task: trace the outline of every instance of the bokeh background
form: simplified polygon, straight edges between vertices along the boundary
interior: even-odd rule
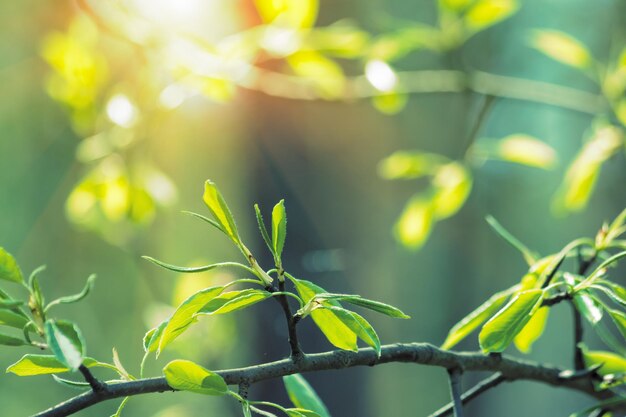
[[[404,322],[368,315],[383,342],[414,341],[443,342],[449,327],[492,293],[515,284],[527,269],[523,259],[490,229],[483,218],[489,213],[540,254],[553,253],[574,237],[594,235],[600,225],[626,206],[626,169],[622,128],[626,120],[625,84],[626,2],[619,0],[421,1],[341,0],[311,2],[284,18],[270,8],[291,2],[206,0],[89,2],[25,0],[0,2],[0,244],[16,256],[26,273],[46,263],[42,284],[49,298],[79,291],[89,273],[97,273],[96,290],[81,304],[60,307],[56,314],[76,321],[85,335],[90,356],[109,360],[113,346],[130,372],[138,372],[143,334],[195,289],[234,278],[228,271],[182,276],[157,268],[139,257],[146,254],[181,266],[237,259],[238,253],[219,233],[179,211],[205,212],[201,198],[204,179],[214,179],[227,199],[249,246],[270,266],[254,222],[254,202],[267,211],[284,197],[289,218],[285,268],[336,293],[356,293],[399,306],[413,318]],[[335,416],[423,416],[449,401],[445,370],[391,363],[380,367],[319,373],[307,376]],[[155,375],[172,358],[190,358],[213,370],[277,359],[288,353],[281,311],[269,302],[229,316],[206,319],[157,361],[148,361],[148,375]],[[524,382],[501,385],[467,407],[468,416],[564,416],[590,403],[589,399],[565,391]],[[397,223],[408,201],[426,201],[433,196],[432,173],[391,180],[380,162],[396,151],[462,162],[461,184],[472,183],[470,195],[452,186],[452,215],[439,221],[419,204],[408,210],[404,236]],[[0,378],[2,415],[25,417],[77,393],[46,377],[19,378],[8,373]],[[234,401],[183,394],[132,398],[124,416],[241,415]],[[421,70],[477,71],[568,87],[555,91],[522,82],[522,100],[481,94],[446,81],[444,72],[415,81]],[[533,348],[531,359],[566,365],[572,362],[570,308],[556,306],[543,337]],[[572,164],[607,125],[613,126],[605,152],[585,168],[600,176],[595,186],[573,180]],[[527,134],[549,147],[525,141],[531,157],[506,160],[496,142],[513,134]],[[251,398],[288,403],[280,380],[252,386]],[[541,43],[533,29],[553,29],[577,39],[594,58],[559,41]],[[313,352],[332,348],[309,322],[301,327],[303,350]],[[496,5],[473,22],[463,18],[474,2]],[[4,346],[0,351],[0,368],[15,362],[23,352]],[[117,405],[112,401],[82,412],[83,416],[112,415]],[[555,193],[568,187],[584,195],[560,203]],[[476,337],[469,337],[458,348],[478,349]],[[517,84],[501,79],[503,95]],[[471,141],[479,145],[469,157],[466,152]],[[466,387],[480,376],[466,376]]]

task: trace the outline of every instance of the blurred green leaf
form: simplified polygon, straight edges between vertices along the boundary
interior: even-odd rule
[[[368,57],[374,60],[380,60],[386,62],[393,62],[405,57],[412,52],[420,49],[437,50],[441,49],[440,33],[438,29],[430,26],[412,22],[409,26],[385,32],[376,38],[371,45]]]
[[[551,147],[545,143],[531,136],[522,134],[516,134],[505,137],[498,142],[498,157],[505,161],[538,168],[549,169],[554,168],[557,161],[556,151]]]
[[[592,367],[597,365],[601,365],[599,369],[596,371],[599,375],[604,376],[612,374],[619,374],[626,373],[626,358],[613,352],[605,351],[591,351],[583,347],[583,356],[586,367]]]
[[[85,353],[85,344],[79,329],[72,323],[68,321],[52,320],[48,320],[45,324],[45,331],[47,344],[58,360],[72,371],[76,371],[83,362],[83,358]]]
[[[243,309],[271,297],[271,293],[265,290],[249,289],[244,290],[232,291],[223,293],[207,302],[195,315],[209,314],[213,315],[218,314],[224,314]]]
[[[473,32],[478,32],[496,24],[501,21],[506,19],[516,12],[519,7],[517,0],[479,0],[474,3],[464,15],[464,21],[468,29]]]
[[[170,362],[164,367],[163,372],[169,386],[175,389],[180,390],[188,391],[201,394],[219,396],[227,394],[228,388],[223,378],[217,374],[206,369],[190,361],[184,360],[175,360]]]
[[[19,346],[28,345],[28,343],[22,339],[0,333],[0,345],[9,346]]]
[[[46,306],[45,311],[47,311],[53,306],[60,304],[65,304],[74,303],[79,301],[83,299],[90,293],[93,288],[96,277],[97,275],[93,274],[88,277],[85,285],[83,289],[79,293],[72,295],[59,298],[51,302]]]
[[[272,245],[278,260],[281,257],[286,237],[287,218],[284,204],[284,200],[282,200],[274,206],[272,213]]]
[[[385,179],[412,179],[434,174],[440,166],[448,162],[446,158],[437,154],[432,154],[415,151],[397,151],[382,160],[378,166],[378,172],[381,177]]]
[[[298,51],[287,57],[287,61],[295,74],[306,80],[306,82],[313,86],[323,98],[331,99],[341,97],[344,93],[346,79],[342,67],[336,62],[315,51]]]
[[[415,250],[421,248],[429,236],[434,222],[433,215],[433,205],[431,200],[420,194],[417,194],[412,197],[406,205],[402,213],[394,226],[394,234],[397,240],[405,247]]]
[[[217,223],[224,232],[236,245],[241,246],[242,244],[234,219],[224,199],[214,183],[208,179],[205,183],[205,189],[203,199]]]
[[[532,46],[549,57],[564,64],[577,68],[582,69],[589,67],[592,62],[592,57],[588,49],[579,41],[568,34],[554,30],[543,29],[533,31],[531,42]]]
[[[530,353],[532,346],[536,340],[540,338],[544,331],[547,321],[549,313],[549,307],[542,307],[537,310],[528,322],[514,338],[514,344],[519,351],[523,353]]]
[[[452,216],[462,207],[470,193],[472,186],[472,178],[470,172],[461,164],[457,162],[451,162],[438,168],[432,180],[434,195],[432,201],[432,206],[433,212],[437,219],[443,219]]]
[[[539,308],[543,299],[544,291],[537,289],[524,291],[519,293],[506,305],[484,325],[479,335],[479,341],[481,348],[484,352],[501,352],[505,350],[517,335],[524,327]]]
[[[264,22],[287,28],[299,29],[312,27],[316,20],[319,5],[317,0],[300,0],[296,1],[288,0],[255,0],[254,2],[259,13]]]
[[[388,93],[379,94],[372,97],[372,103],[375,108],[383,114],[392,115],[396,114],[403,110],[408,102],[409,96],[408,94],[397,92],[386,92]]]
[[[495,294],[451,328],[441,348],[446,350],[450,349],[464,339],[471,333],[478,328],[493,315],[495,314],[511,295],[519,288],[516,286]]]
[[[29,320],[24,316],[13,311],[9,310],[0,309],[0,326],[7,326],[16,328],[21,329],[27,324]]]
[[[5,248],[0,247],[0,279],[17,283],[23,283],[24,281],[22,272],[14,257],[4,249]]]
[[[299,374],[284,376],[283,379],[288,395],[292,403],[297,407],[312,411],[323,417],[330,417],[330,413],[315,391],[305,379]]]
[[[157,352],[157,356],[175,339],[186,330],[192,324],[197,320],[194,315],[206,304],[221,293],[225,288],[221,286],[214,286],[197,292],[186,299],[176,310],[170,318],[164,328],[160,337]],[[153,341],[151,340],[149,346],[153,347]]]
[[[369,42],[369,34],[347,21],[340,21],[325,27],[317,27],[311,30],[305,37],[305,47],[310,45],[310,48],[323,53],[343,58],[356,58],[363,55],[367,49]]]

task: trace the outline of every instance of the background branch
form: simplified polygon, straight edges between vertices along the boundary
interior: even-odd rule
[[[505,381],[526,380],[541,382],[553,386],[566,388],[585,393],[597,399],[615,398],[615,394],[609,391],[595,391],[587,378],[570,378],[561,376],[564,369],[508,356],[486,356],[479,352],[457,352],[447,351],[427,343],[400,343],[383,346],[379,358],[373,349],[365,348],[355,352],[338,350],[304,356],[298,361],[294,361],[290,358],[268,363],[241,368],[217,371],[229,385],[237,385],[243,382],[252,383],[298,373],[328,370],[335,370],[358,366],[372,366],[386,363],[401,362],[443,367],[447,369],[459,368],[468,371],[484,371],[499,372]],[[101,402],[116,398],[156,392],[174,391],[168,386],[164,377],[159,377],[125,382],[107,384],[107,390],[99,392],[89,391],[38,414],[33,417],[60,417],[67,416]]]
[[[501,373],[496,373],[491,376],[483,380],[466,392],[461,395],[461,400],[462,404],[466,404],[490,389],[497,386],[506,380]],[[444,417],[449,415],[453,410],[454,405],[452,401],[429,416],[430,417]]]

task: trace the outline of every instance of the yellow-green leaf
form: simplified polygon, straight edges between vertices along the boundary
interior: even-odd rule
[[[456,213],[462,207],[470,193],[472,185],[471,173],[461,164],[457,162],[452,162],[442,166],[436,171],[432,181],[434,192],[432,203],[433,212],[437,219],[441,219],[449,217]]]
[[[200,309],[223,291],[225,287],[219,286],[215,286],[199,291],[189,297],[178,307],[165,326],[160,337],[157,352],[157,356],[170,343],[187,329],[191,324],[197,320],[195,315]],[[152,345],[152,340],[149,345]]]
[[[514,344],[519,351],[523,353],[530,353],[533,343],[543,334],[549,313],[549,307],[543,307],[538,309],[521,331],[514,337]]]
[[[416,250],[420,248],[426,241],[430,234],[433,224],[433,205],[431,200],[420,194],[417,194],[411,198],[405,207],[403,213],[401,214],[394,227],[394,233],[397,240],[405,247]]]
[[[479,0],[468,10],[464,17],[465,23],[469,30],[474,32],[482,30],[499,22],[509,17],[514,13],[515,13],[519,6],[517,0]]]
[[[602,365],[597,371],[597,373],[603,376],[614,374],[621,374],[626,373],[626,358],[613,352],[603,351],[591,351],[583,348],[583,356],[586,367],[590,368],[597,365]]]
[[[13,282],[20,283],[24,281],[22,272],[14,257],[4,249],[5,248],[0,247],[0,279]]]
[[[245,308],[259,302],[271,297],[271,293],[265,290],[249,289],[244,290],[232,291],[221,294],[214,298],[204,305],[195,315],[208,314],[224,314]]]
[[[441,347],[443,349],[450,349],[464,339],[471,333],[478,328],[494,314],[497,312],[515,290],[516,286],[507,290],[495,294],[451,328],[444,342]]]
[[[272,213],[272,245],[274,253],[278,259],[280,259],[283,249],[286,237],[287,218],[284,204],[284,200],[282,200],[274,206]]]
[[[47,374],[51,374],[69,372],[70,370],[67,366],[62,363],[53,355],[45,355],[27,354],[15,363],[11,365],[7,368],[7,371],[19,376],[29,376]],[[83,364],[88,367],[101,366],[98,362],[91,358],[85,358]]]
[[[305,379],[299,374],[283,376],[283,381],[285,385],[288,395],[291,401],[296,407],[312,411],[323,417],[330,417],[330,413],[315,391]]]
[[[235,242],[239,246],[241,246],[241,240],[233,217],[228,206],[215,184],[208,179],[205,183],[205,188],[203,198],[204,201],[214,218],[220,226],[223,232]]]
[[[484,352],[501,352],[505,350],[517,335],[529,321],[540,306],[544,295],[543,291],[539,289],[523,291],[518,294],[494,316],[484,325],[479,335],[479,341],[481,348]]]
[[[381,351],[379,337],[371,325],[362,317],[356,313],[337,306],[323,306],[322,308],[329,310],[347,326],[350,330],[356,334],[356,336],[370,346],[372,346],[379,356]],[[312,312],[318,311],[317,309]]]
[[[541,52],[553,59],[567,65],[577,68],[586,68],[591,64],[592,58],[590,52],[581,42],[567,34],[559,31],[543,29],[545,30],[535,30],[533,34],[531,42],[533,46]]]
[[[227,394],[228,390],[227,384],[221,376],[202,367],[190,361],[184,360],[174,360],[166,365],[163,370],[166,379],[169,386],[175,389],[180,390],[188,391],[201,394],[219,396]]]
[[[413,151],[397,151],[381,161],[378,166],[378,172],[381,177],[385,179],[410,179],[422,177],[428,175],[434,174],[442,164],[447,163],[447,159],[439,155]]]
[[[538,168],[549,169],[555,166],[557,159],[556,153],[554,149],[545,143],[533,137],[521,134],[507,136],[498,143],[498,155],[502,160]]]
[[[299,29],[312,27],[315,22],[319,5],[317,0],[255,0],[255,4],[260,15],[264,22],[287,28]]]

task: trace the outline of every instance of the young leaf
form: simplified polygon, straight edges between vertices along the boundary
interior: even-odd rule
[[[356,313],[340,307],[332,306],[323,306],[322,308],[332,311],[335,315],[338,318],[359,338],[374,349],[379,357],[381,353],[381,346],[379,338],[372,326],[361,316]]]
[[[0,326],[7,326],[16,328],[21,329],[27,324],[29,320],[22,315],[18,314],[13,311],[9,310],[4,310],[0,309]]]
[[[224,262],[218,263],[195,267],[188,267],[178,266],[166,263],[156,259],[149,256],[142,256],[142,258],[147,260],[159,266],[172,271],[182,273],[195,273],[204,272],[215,268],[222,267],[237,267],[242,268],[254,274],[253,270],[245,265],[241,264],[237,262]]]
[[[626,339],[626,313],[616,310],[608,309],[609,315],[624,338]]]
[[[47,311],[53,306],[59,304],[65,304],[74,303],[79,301],[83,299],[90,293],[93,288],[96,277],[96,275],[92,273],[87,279],[87,281],[82,291],[76,294],[59,298],[51,302],[46,306],[45,311]]]
[[[597,371],[598,375],[604,376],[612,374],[621,374],[626,373],[626,358],[613,352],[603,351],[592,351],[582,348],[585,367],[592,367],[596,365],[602,365]]]
[[[341,349],[354,351],[358,351],[357,342],[357,336],[334,312],[324,309],[316,309],[311,312],[311,316],[318,327],[324,334],[331,344]],[[290,275],[286,275],[291,279],[304,302],[307,303],[317,294],[322,293],[327,293],[324,289],[308,281],[296,279]],[[332,300],[322,302],[329,306],[341,307],[341,304]]]
[[[525,326],[540,306],[543,299],[544,291],[537,289],[524,291],[518,294],[494,316],[484,325],[479,335],[479,341],[481,348],[484,352],[501,352],[505,350],[515,337]]]
[[[315,391],[305,379],[299,374],[284,376],[283,379],[288,395],[291,401],[296,407],[312,411],[323,417],[330,417],[330,413]]]
[[[278,259],[280,260],[286,237],[287,218],[283,200],[282,200],[274,206],[272,213],[272,242],[273,252]]]
[[[162,322],[155,328],[149,330],[145,335],[143,339],[143,343],[145,352],[154,352],[158,349],[160,341],[161,336],[164,330],[168,323],[168,319]]]
[[[180,390],[188,391],[201,394],[219,396],[227,394],[228,388],[223,378],[217,374],[206,369],[190,361],[184,360],[174,360],[166,365],[163,370],[166,379],[169,386],[175,389]]]
[[[182,211],[183,214],[186,214],[197,218],[205,222],[206,222],[217,229],[223,233],[227,234],[225,230],[215,221],[206,217],[206,216],[194,212],[186,211]]]
[[[268,248],[276,260],[277,257],[267,230],[258,204],[255,204],[254,207],[258,226],[262,237]]]
[[[402,213],[398,219],[394,227],[394,233],[397,240],[403,245],[408,248],[416,250],[420,248],[426,241],[432,228],[434,221],[433,205],[431,200],[420,194],[415,194],[407,203]]]
[[[451,328],[446,339],[440,348],[448,350],[467,337],[471,333],[478,328],[493,315],[495,314],[517,288],[517,286],[495,294]]]
[[[534,265],[537,261],[537,255],[503,227],[493,216],[487,215],[486,220],[488,223],[503,239],[520,252],[529,266]]]
[[[477,32],[485,29],[501,21],[506,19],[513,14],[519,7],[518,0],[480,0],[482,1],[475,2],[471,8],[467,11],[464,17],[465,23],[470,31]]]
[[[317,413],[313,411],[304,409],[302,408],[288,408],[290,409],[285,409],[285,411],[289,417],[322,417]]]
[[[53,355],[41,355],[27,354],[15,363],[11,365],[7,368],[7,372],[10,372],[18,376],[27,376],[62,373],[70,371],[70,369]],[[101,366],[103,365],[91,358],[85,358],[83,364],[88,367]]]
[[[549,313],[549,307],[543,307],[538,309],[532,317],[514,339],[514,344],[519,351],[523,353],[529,353],[534,342],[543,334]]]
[[[538,50],[553,59],[567,65],[577,68],[583,69],[588,67],[592,60],[591,54],[584,45],[574,38],[562,32],[553,30],[535,30],[532,39],[532,45]]]
[[[271,297],[271,293],[265,290],[247,289],[246,290],[232,291],[224,293],[212,299],[199,310],[195,315],[206,314],[224,314],[245,308]]]
[[[72,322],[64,321],[48,320],[45,324],[46,341],[49,347],[59,361],[73,371],[76,371],[83,362],[84,353],[84,342],[79,329]]]
[[[520,134],[516,134],[505,137],[498,142],[498,157],[502,160],[527,166],[545,169],[553,169],[557,161],[557,156],[555,150],[544,142],[528,135]]]
[[[221,293],[225,288],[221,286],[217,286],[202,290],[190,296],[181,304],[170,318],[165,326],[159,339],[159,343],[157,351],[157,357],[164,348],[187,329],[197,319],[193,316],[206,304]]]
[[[9,346],[20,346],[27,345],[28,343],[22,339],[0,333],[0,345]]]
[[[337,294],[327,293],[323,293],[315,295],[315,299],[343,301],[384,314],[391,317],[397,318],[408,319],[410,317],[397,308],[393,306],[384,303],[363,298],[358,295]]]
[[[89,390],[90,386],[88,382],[80,381],[75,381],[66,379],[59,377],[56,375],[52,374],[52,378],[57,382],[62,385],[75,389],[83,390],[88,388]]]
[[[18,283],[23,283],[24,281],[22,272],[14,257],[4,249],[5,248],[0,247],[0,280],[4,280],[13,282]]]
[[[603,312],[599,302],[591,296],[589,292],[583,290],[577,292],[573,297],[573,301],[578,311],[584,316],[586,320],[593,324],[597,324],[601,320],[603,316]]]
[[[216,186],[212,181],[208,180],[205,183],[205,188],[203,198],[204,201],[211,213],[226,235],[231,238],[232,241],[239,246],[241,246],[241,240],[233,217],[225,201]]]

